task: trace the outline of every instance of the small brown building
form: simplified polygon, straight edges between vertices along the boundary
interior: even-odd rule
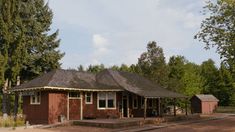
[[[23,96],[23,113],[26,117],[26,121],[32,124],[44,123],[45,124],[50,124],[58,122],[63,117],[68,120],[78,120],[94,118],[117,118],[140,117],[146,117],[156,115],[160,115],[161,113],[160,107],[162,98],[183,98],[186,96],[162,88],[153,82],[148,80],[141,76],[132,73],[109,70],[105,70],[97,74],[94,74],[86,72],[80,72],[73,70],[55,70],[44,74],[28,82],[14,88],[10,91],[18,93]]]
[[[207,114],[211,114],[215,111],[218,106],[218,104],[219,100],[215,97],[212,95],[200,94],[202,95],[197,95],[193,96],[190,100],[191,102],[192,113],[198,113]]]

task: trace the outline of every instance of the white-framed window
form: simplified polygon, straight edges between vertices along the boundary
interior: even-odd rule
[[[132,101],[132,105],[133,109],[138,109],[138,96],[137,95],[133,95]]]
[[[35,105],[39,105],[41,101],[41,92],[35,92],[33,96],[32,94],[30,97],[30,104]]]
[[[80,99],[80,92],[69,92],[69,99]]]
[[[93,93],[91,92],[86,92],[85,95],[85,103],[88,104],[92,104],[93,98]]]
[[[116,107],[116,93],[114,92],[99,92],[98,95],[97,103],[98,109],[115,109]]]

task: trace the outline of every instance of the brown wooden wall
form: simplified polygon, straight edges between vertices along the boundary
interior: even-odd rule
[[[24,96],[23,99],[23,113],[26,117],[26,121],[29,121],[30,124],[46,124],[50,123],[48,121],[48,93],[46,92],[42,92],[41,95],[41,104],[39,105],[31,105],[30,102],[30,96]]]
[[[118,101],[119,103],[121,100],[121,94],[120,92],[116,94],[116,109],[107,109],[103,110],[97,109],[97,92],[93,92],[93,100],[92,104],[85,104],[85,93],[81,93],[83,94],[83,117],[86,118],[119,118],[120,116]]]

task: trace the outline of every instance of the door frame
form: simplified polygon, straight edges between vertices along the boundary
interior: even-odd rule
[[[123,102],[125,101],[123,101],[125,98],[127,102],[126,105],[127,110],[126,108],[127,117],[126,118],[127,118],[131,117],[129,115],[129,94],[126,92],[122,92],[122,114],[122,118],[125,118],[124,115],[124,103]]]

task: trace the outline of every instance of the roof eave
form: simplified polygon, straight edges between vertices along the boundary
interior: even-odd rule
[[[37,87],[27,88],[23,88],[17,89],[17,88],[9,90],[11,92],[19,92],[28,91],[32,91],[41,90],[39,91],[43,90],[41,91],[46,90],[55,90],[70,91],[93,91],[95,92],[98,91],[96,92],[101,91],[118,91],[116,92],[121,91],[125,91],[122,89],[105,89],[99,88],[101,89],[87,88],[88,89],[80,88],[71,88],[61,87],[57,87],[45,86],[43,87]]]

